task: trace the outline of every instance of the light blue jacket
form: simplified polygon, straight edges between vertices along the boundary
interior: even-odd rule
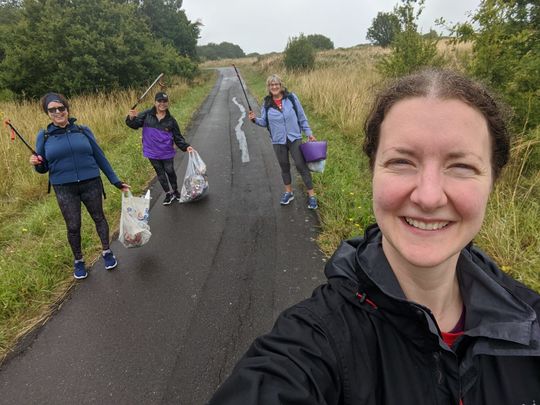
[[[313,134],[301,104],[297,96],[293,93],[285,93],[282,100],[282,110],[280,111],[270,97],[265,98],[261,111],[261,116],[255,119],[255,124],[269,129],[272,144],[285,144],[287,140],[294,141],[302,138],[302,130],[307,137]],[[293,104],[287,96],[289,94],[295,101],[298,117],[295,111]],[[268,124],[266,118],[268,115]]]

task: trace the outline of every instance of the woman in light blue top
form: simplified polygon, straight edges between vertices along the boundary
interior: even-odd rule
[[[249,111],[249,119],[257,125],[268,129],[275,153],[280,166],[285,189],[280,201],[283,206],[289,204],[294,198],[290,168],[289,153],[292,157],[306,187],[308,196],[308,208],[315,210],[318,206],[314,191],[311,175],[300,149],[302,141],[302,131],[306,135],[309,141],[317,140],[313,135],[306,116],[298,97],[293,93],[287,91],[280,77],[274,74],[268,77],[266,82],[269,93],[265,98],[261,110],[261,117],[257,117],[253,111]]]

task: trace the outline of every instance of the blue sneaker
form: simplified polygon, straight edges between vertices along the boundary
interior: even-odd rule
[[[104,260],[105,265],[105,269],[110,270],[116,267],[117,265],[117,261],[115,257],[112,252],[112,251],[109,250],[109,251],[102,255]]]
[[[88,274],[86,270],[84,261],[78,261],[74,263],[74,278],[77,279],[82,279],[87,278]]]
[[[280,202],[281,205],[288,205],[293,199],[294,201],[294,196],[293,192],[284,192],[281,197]]]
[[[313,210],[318,208],[317,200],[315,196],[309,196],[308,199],[308,208]]]

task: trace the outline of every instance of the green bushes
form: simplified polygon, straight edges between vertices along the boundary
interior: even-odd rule
[[[151,2],[120,2],[111,0],[73,0],[59,6],[57,1],[45,0],[14,3],[9,7],[0,2],[0,12],[8,11],[15,17],[10,21],[0,16],[0,33],[3,40],[0,46],[0,89],[6,89],[21,97],[38,97],[51,89],[70,95],[130,87],[142,83],[161,72],[181,75],[192,79],[198,69],[187,56],[191,50],[177,47],[180,36],[169,38],[163,37],[147,23],[147,13],[151,14],[153,22],[157,17],[156,12],[141,7]],[[187,23],[192,31],[190,35],[198,34],[197,25]],[[163,3],[166,12],[170,4],[161,0],[150,3],[154,4]],[[172,35],[176,29],[170,28],[167,32]]]
[[[382,58],[378,65],[380,72],[387,77],[397,77],[411,73],[423,67],[432,66],[443,66],[443,58],[437,54],[437,40],[432,38],[426,38],[414,30],[406,30],[397,34],[391,45],[392,53]]]
[[[315,62],[315,51],[313,46],[306,36],[301,33],[299,37],[294,37],[289,40],[285,49],[284,64],[287,69],[292,70],[309,70],[313,69]]]
[[[432,66],[442,66],[444,63],[443,57],[439,56],[437,49],[438,37],[433,35],[423,35],[417,31],[417,26],[416,22],[422,11],[424,2],[423,0],[418,1],[418,9],[414,7],[415,0],[402,0],[402,5],[394,8],[394,14],[400,25],[400,30],[394,34],[393,38],[390,44],[391,53],[381,58],[378,67],[379,71],[386,77],[399,77],[413,72],[423,67]]]
[[[212,43],[205,45],[197,47],[197,56],[203,60],[214,60],[230,58],[241,58],[245,56],[244,51],[238,45],[227,42],[221,42],[220,44]]]
[[[394,13],[379,12],[376,17],[372,20],[372,24],[367,33],[366,38],[377,46],[387,47],[392,43],[397,33],[401,32],[401,27],[399,19]]]
[[[327,37],[323,35],[319,34],[311,34],[306,37],[307,39],[312,45],[315,50],[329,50],[334,49],[334,43]]]
[[[453,27],[459,41],[473,41],[473,55],[468,70],[475,76],[489,83],[491,87],[504,96],[505,100],[513,107],[515,114],[514,129],[534,128],[540,125],[540,104],[538,100],[540,96],[540,5],[538,1],[522,0],[493,0],[483,1],[470,22]]]

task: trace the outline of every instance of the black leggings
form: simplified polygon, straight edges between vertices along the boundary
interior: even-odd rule
[[[83,203],[95,223],[97,232],[102,244],[103,250],[109,249],[109,227],[103,211],[103,187],[100,177],[76,183],[71,183],[60,185],[53,185],[58,203],[66,224],[68,241],[72,250],[75,260],[81,260],[83,257],[81,247],[81,202]]]
[[[273,144],[275,154],[281,169],[281,173],[284,184],[288,186],[292,183],[291,173],[290,169],[289,152],[293,159],[296,167],[301,176],[306,187],[309,190],[313,189],[312,177],[308,167],[307,166],[300,148],[302,141],[299,139],[292,142],[288,138],[286,144]]]
[[[162,187],[165,192],[170,192],[169,181],[173,191],[177,191],[178,187],[177,182],[177,177],[174,168],[174,158],[172,159],[166,159],[162,160],[154,159],[149,159],[152,165],[156,172],[159,181]]]

